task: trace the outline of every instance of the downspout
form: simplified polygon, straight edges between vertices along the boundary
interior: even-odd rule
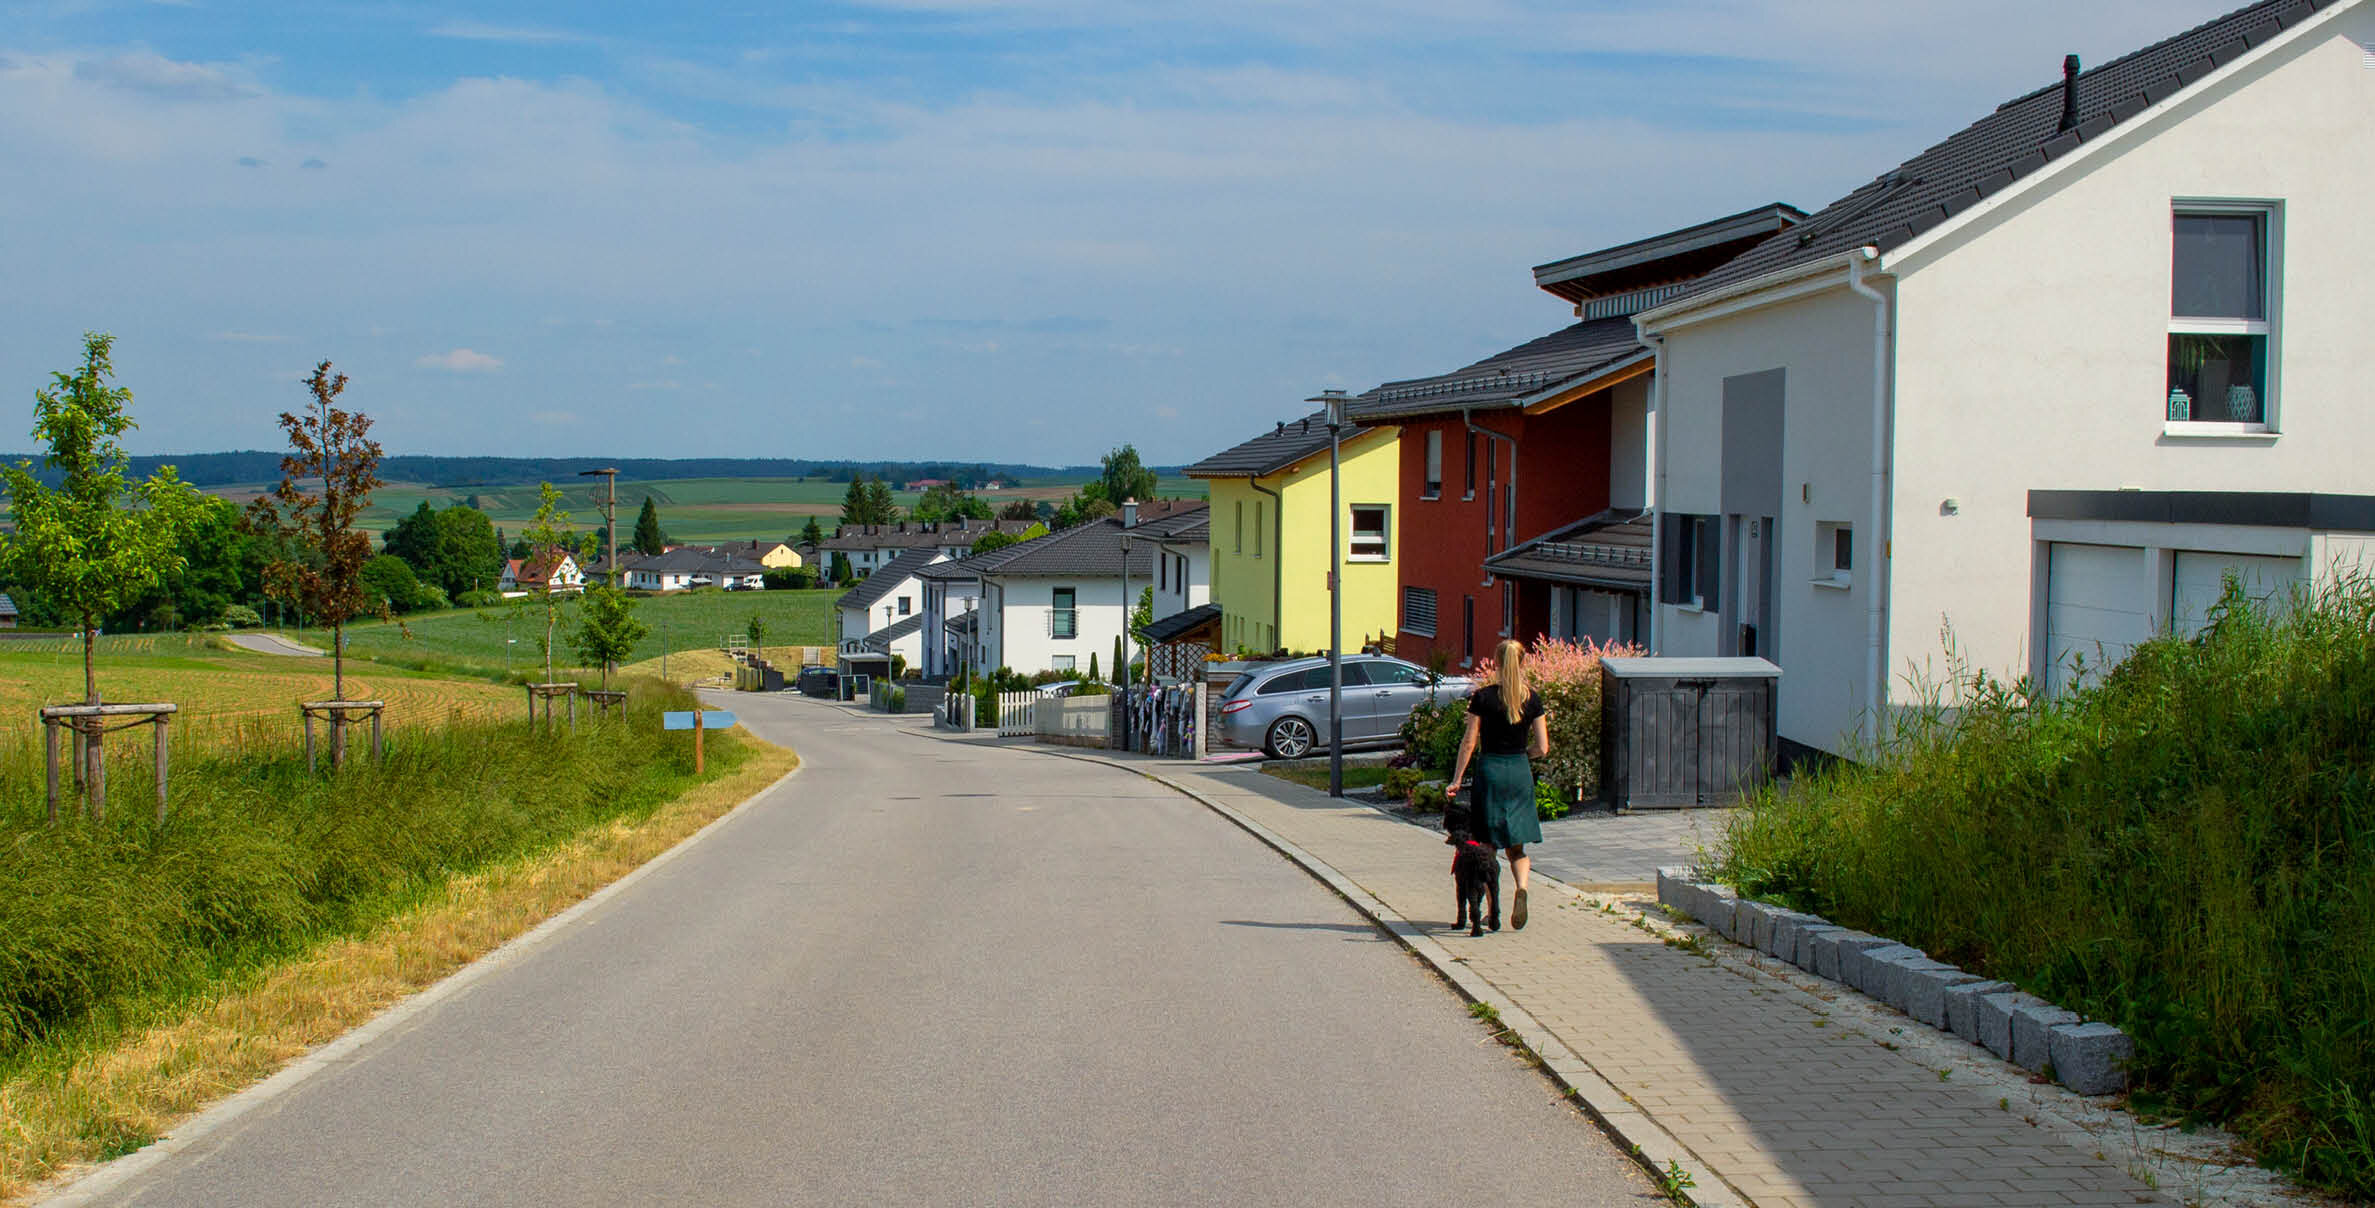
[[[1494,488],[1488,477],[1487,528],[1487,559],[1514,545],[1514,518],[1517,496],[1517,443],[1515,438],[1475,424],[1472,418],[1472,408],[1463,408],[1460,413],[1462,421],[1468,432],[1482,435],[1506,444],[1508,452],[1508,499],[1499,527],[1503,537],[1502,550],[1493,549],[1495,522],[1491,497]],[[1492,587],[1496,580],[1488,572],[1480,586]]]
[[[1864,282],[1864,264],[1878,261],[1878,249],[1866,245],[1848,259],[1848,286],[1852,292],[1874,303],[1871,459],[1871,480],[1867,531],[1870,535],[1866,555],[1871,564],[1867,596],[1867,655],[1864,680],[1869,691],[1870,741],[1876,749],[1881,738],[1886,692],[1885,667],[1885,592],[1889,544],[1885,532],[1888,467],[1888,392],[1889,308],[1887,298]]]
[[[1668,387],[1666,338],[1662,333],[1654,334],[1637,329],[1638,338],[1653,348],[1655,357],[1653,371],[1654,394],[1650,405],[1651,453],[1649,500],[1652,521],[1651,568],[1647,605],[1649,622],[1648,651],[1653,656],[1660,654],[1662,588],[1664,583],[1665,489],[1665,415]]]
[[[1271,497],[1274,505],[1272,509],[1274,533],[1270,548],[1270,557],[1273,563],[1273,650],[1284,648],[1283,633],[1283,552],[1278,544],[1283,535],[1283,498],[1280,491],[1264,487],[1260,484],[1258,476],[1249,476],[1248,484],[1254,491]]]

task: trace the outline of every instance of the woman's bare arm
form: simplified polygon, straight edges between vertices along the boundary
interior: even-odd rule
[[[1535,718],[1531,731],[1529,747],[1529,756],[1537,759],[1546,757],[1549,751],[1549,742],[1547,734],[1547,712]]]

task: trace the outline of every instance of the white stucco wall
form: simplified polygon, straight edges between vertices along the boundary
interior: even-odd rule
[[[2031,489],[2370,492],[2365,451],[2375,448],[2375,381],[2368,376],[2368,332],[2375,331],[2375,223],[2368,222],[2375,170],[2375,76],[2359,43],[2375,41],[2375,9],[2362,8],[2237,75],[2137,121],[2123,142],[1899,264],[1892,666],[1938,668],[1942,620],[1975,666],[2014,675],[2032,667],[2033,536],[2025,499]],[[2217,438],[2186,435],[2165,425],[2174,203],[2181,199],[2277,201],[2281,206],[2271,264],[2273,437]]]
[[[1117,577],[1097,578],[1039,577],[1008,577],[992,580],[1001,615],[997,624],[1002,664],[1024,675],[1051,668],[1056,654],[1069,654],[1076,658],[1075,670],[1085,673],[1092,653],[1097,657],[1100,673],[1110,678],[1113,644],[1120,635],[1124,615],[1121,580]],[[1058,640],[1049,636],[1049,618],[1055,589],[1070,588],[1076,592],[1076,638]],[[1133,582],[1132,595],[1145,586],[1144,579]]]
[[[1649,408],[1653,377],[1645,375],[1617,385],[1611,392],[1610,507],[1621,509],[1645,509],[1651,502],[1649,463],[1651,414]]]
[[[1669,334],[1661,366],[1666,376],[1666,409],[1658,433],[1666,442],[1659,498],[1664,512],[1720,514],[1724,379],[1776,369],[1785,371],[1781,514],[1776,519],[1774,624],[1770,637],[1784,671],[1777,701],[1777,725],[1784,738],[1830,750],[1858,726],[1868,699],[1861,686],[1867,651],[1870,545],[1862,538],[1869,501],[1873,305],[1840,287],[1814,297],[1686,327]],[[1660,655],[1708,656],[1720,653],[1724,621],[1716,612],[1659,604]],[[1849,522],[1857,534],[1857,575],[1848,590],[1813,586],[1817,522]]]

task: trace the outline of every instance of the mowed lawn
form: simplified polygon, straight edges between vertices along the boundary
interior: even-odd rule
[[[179,743],[257,724],[295,734],[301,725],[296,703],[332,696],[332,668],[328,660],[266,655],[219,648],[211,635],[112,635],[99,639],[96,673],[102,699],[113,702],[173,702],[181,707],[171,725]],[[387,700],[387,722],[398,727],[441,723],[455,716],[490,717],[521,709],[512,687],[349,661],[345,685],[347,698]],[[0,642],[0,712],[12,720],[10,728],[32,730],[31,713],[44,705],[79,703],[85,698],[79,646],[69,638]]]
[[[625,663],[658,657],[664,652],[718,647],[745,631],[754,613],[764,619],[767,645],[833,645],[838,639],[833,603],[842,592],[832,589],[724,592],[715,589],[636,599],[636,616],[653,629]],[[371,621],[349,627],[348,650],[353,654],[408,663],[418,661],[477,671],[523,670],[540,666],[545,614],[540,599],[510,605],[418,615],[391,622]],[[576,625],[576,608],[572,600],[563,604],[554,660],[555,668],[574,665],[565,633]],[[315,630],[287,635],[316,646],[326,643],[327,633]]]

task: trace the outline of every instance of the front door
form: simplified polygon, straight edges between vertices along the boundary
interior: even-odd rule
[[[1724,647],[1726,654],[1775,660],[1777,649],[1774,600],[1775,526],[1771,517],[1751,516],[1728,517],[1732,538],[1728,597],[1726,601]]]

